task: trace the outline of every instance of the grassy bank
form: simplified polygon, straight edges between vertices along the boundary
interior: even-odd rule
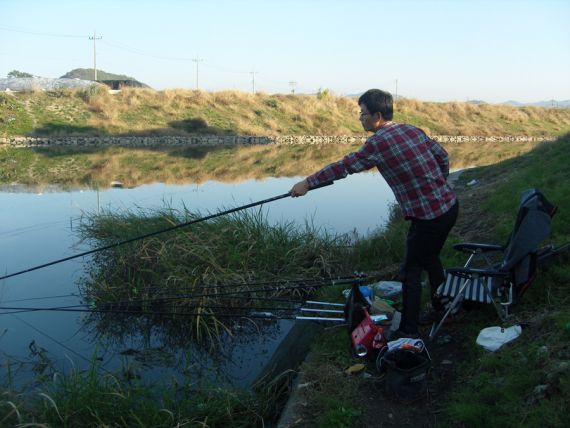
[[[230,389],[208,384],[198,385],[190,380],[184,383],[173,381],[168,385],[160,387],[135,379],[126,380],[119,375],[103,374],[92,368],[84,372],[75,370],[68,373],[54,373],[52,378],[39,379],[33,393],[15,393],[4,387],[0,407],[0,427],[100,427],[104,426],[123,427],[169,427],[192,426],[211,427],[222,426],[241,427],[264,426],[264,422],[272,421],[275,417],[276,409],[286,397],[289,380],[286,374],[270,381],[257,384],[247,391]]]
[[[159,91],[149,89],[125,88],[120,93],[111,95],[103,87],[80,90],[41,91],[0,95],[0,136],[32,135],[43,136],[81,135],[86,136],[109,135],[178,135],[201,134],[280,135],[359,135],[363,133],[358,118],[358,108],[355,98],[333,96],[326,90],[317,95],[270,95],[263,93],[252,94],[234,91],[209,92],[178,89]],[[397,102],[395,120],[412,123],[431,134],[448,135],[559,135],[570,131],[570,109],[551,109],[487,104],[477,105],[459,102],[439,103],[402,99]]]
[[[368,367],[368,377],[347,376],[343,371],[357,361],[348,354],[346,332],[333,330],[316,341],[312,358],[303,366],[305,388],[299,393],[308,404],[299,410],[297,426],[377,426],[380,422],[387,427],[418,426],[465,427],[479,426],[500,427],[565,427],[570,423],[567,406],[570,389],[570,313],[567,294],[570,283],[570,254],[566,253],[546,270],[541,271],[505,326],[525,321],[529,324],[520,338],[495,353],[488,353],[474,343],[481,328],[501,324],[491,306],[468,312],[460,324],[444,326],[440,335],[448,335],[452,343],[428,345],[434,357],[430,379],[430,395],[428,400],[406,405],[393,401],[386,395],[373,367]],[[560,209],[554,220],[550,243],[560,245],[570,241],[570,196],[566,188],[570,175],[570,136],[553,143],[543,144],[525,155],[483,168],[477,168],[463,173],[457,186],[461,207],[459,220],[444,250],[444,266],[461,266],[465,260],[463,256],[451,249],[451,244],[458,242],[485,242],[503,244],[512,229],[521,191],[536,186]],[[375,239],[387,246],[392,245],[399,253],[387,258],[392,261],[402,256],[401,242],[407,225],[397,218],[385,232],[379,232]],[[466,184],[478,179],[476,186]]]
[[[15,183],[33,186],[42,186],[53,184],[68,188],[88,186],[106,188],[114,181],[120,181],[127,187],[158,182],[170,184],[200,183],[210,180],[234,182],[268,177],[287,177],[307,175],[357,149],[361,144],[346,145],[329,144],[319,145],[208,147],[192,147],[140,149],[113,147],[97,149],[64,148],[36,149],[0,148],[0,184],[10,184]],[[472,142],[444,144],[450,155],[452,170],[477,165],[486,165],[526,153],[538,144],[530,142],[471,143]]]

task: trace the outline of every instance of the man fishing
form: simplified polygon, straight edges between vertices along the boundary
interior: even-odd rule
[[[437,142],[431,139],[420,129],[411,125],[392,122],[393,114],[393,100],[390,93],[377,89],[370,89],[358,98],[361,124],[365,130],[373,133],[358,150],[327,166],[294,185],[290,191],[292,197],[304,196],[309,189],[323,183],[345,178],[349,174],[353,174],[376,167],[390,186],[405,217],[410,223],[406,241],[406,251],[402,270],[403,292],[403,308],[399,329],[392,334],[391,340],[401,337],[417,337],[420,321],[421,293],[421,275],[424,270],[428,273],[432,299],[432,310],[422,317],[427,322],[437,318],[439,312],[443,310],[442,304],[435,297],[435,291],[445,278],[442,264],[439,255],[449,233],[456,221],[458,213],[458,201],[455,193],[446,181],[449,171],[448,154]]]

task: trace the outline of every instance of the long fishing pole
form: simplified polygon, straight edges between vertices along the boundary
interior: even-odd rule
[[[243,290],[231,292],[212,294],[191,295],[193,298],[208,297],[215,298],[213,297],[224,296],[230,298],[237,294],[243,294],[253,292],[265,292],[278,291],[292,289],[316,288],[326,286],[326,284],[318,284],[310,287],[302,286],[276,287],[253,290]],[[88,306],[88,304],[78,304],[74,305],[62,306],[47,308],[35,308],[13,307],[8,307],[4,306],[0,307],[0,310],[13,310],[21,312],[46,311],[63,311],[67,310],[72,311],[76,308]],[[182,297],[178,296],[173,299],[182,299],[188,297]],[[112,302],[108,304],[104,304],[110,306],[117,303]],[[124,312],[124,310],[116,309],[117,312]],[[145,300],[139,300],[139,303],[145,303]],[[167,300],[166,298],[161,300]]]
[[[5,275],[0,277],[1,280],[16,276],[50,266],[105,250],[113,248],[150,237],[211,219],[243,210],[268,203],[291,196],[289,192],[280,195],[227,210],[176,225],[171,227],[131,238],[101,247],[43,264],[20,271]],[[330,181],[308,189],[313,190],[334,184]]]
[[[12,312],[6,312],[5,315],[12,315],[25,312],[47,311],[58,312],[91,313],[121,315],[144,316],[144,315],[168,317],[173,319],[181,317],[203,317],[226,318],[249,318],[272,319],[288,319],[315,320],[315,317],[295,315],[295,313],[301,312],[305,312],[329,314],[342,314],[343,311],[337,310],[314,308],[306,308],[300,307],[296,308],[264,307],[257,308],[239,307],[230,308],[222,306],[209,306],[201,307],[199,311],[135,311],[131,310],[127,311],[116,309],[103,309],[80,307],[85,305],[78,305],[75,307],[60,307],[46,308],[20,307],[0,308],[0,310],[15,310]],[[215,309],[224,309],[227,311],[223,313],[202,312],[204,310],[212,310]],[[325,320],[338,321],[341,319],[321,317],[317,320]],[[280,314],[276,314],[266,311],[272,311],[281,312]],[[236,313],[239,311],[249,311],[246,313]],[[190,309],[197,309],[195,306]]]
[[[50,312],[67,312],[86,311],[106,313],[110,313],[131,314],[135,315],[142,314],[156,314],[160,313],[165,314],[184,314],[188,311],[174,311],[162,312],[143,310],[117,308],[112,306],[98,307],[91,307],[87,304],[79,304],[77,305],[54,307],[0,307],[0,311],[11,311],[2,314],[9,315],[16,313],[37,312],[45,311]],[[284,311],[292,311],[297,310],[293,307],[262,306],[253,308],[246,306],[239,306],[231,307],[219,305],[206,305],[202,306],[188,306],[184,309],[216,310],[223,309],[230,311],[245,310],[250,310],[261,311],[265,310]],[[295,302],[299,304],[303,302]]]
[[[271,286],[276,284],[299,283],[309,284],[315,282],[329,282],[333,285],[342,284],[347,284],[352,283],[357,280],[356,277],[357,273],[353,273],[350,277],[347,273],[346,276],[328,277],[298,278],[286,278],[277,280],[273,280],[242,282],[225,283],[208,285],[206,284],[197,284],[187,288],[192,288],[192,292],[196,289],[202,290],[211,289],[220,289],[234,287],[239,287],[263,285],[267,285]],[[152,287],[147,287],[137,288],[138,292],[142,293],[158,291],[164,289],[164,286],[154,286]]]
[[[234,286],[245,286],[250,287],[254,285],[292,284],[298,282],[303,284],[266,288],[259,288],[243,290],[238,290],[222,293],[186,294],[166,295],[162,296],[128,300],[124,299],[101,303],[107,307],[131,305],[140,305],[179,300],[191,300],[205,297],[209,297],[217,299],[261,301],[266,301],[286,303],[303,303],[298,299],[290,299],[274,297],[244,296],[247,292],[268,292],[279,291],[293,288],[296,289],[307,289],[323,287],[328,285],[347,284],[361,281],[361,278],[348,277],[337,277],[333,279],[317,278],[273,281],[245,283],[225,284],[219,288]],[[48,296],[33,298],[16,299],[2,302],[3,305],[20,302],[29,301],[71,297],[81,297],[77,294],[72,293],[64,295]],[[0,310],[18,310],[11,313],[27,312],[41,310],[41,308],[17,308],[1,306]],[[76,304],[78,305],[62,306],[57,308],[75,308],[87,305],[88,304]],[[201,290],[220,287],[218,286],[199,286],[198,289]],[[0,312],[0,315],[9,314]],[[158,289],[154,287],[149,290]],[[306,303],[313,303],[311,300]]]

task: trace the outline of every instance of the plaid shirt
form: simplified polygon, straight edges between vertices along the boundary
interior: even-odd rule
[[[438,143],[428,137],[422,130],[411,125],[388,122],[366,141],[358,151],[349,154],[342,159],[325,167],[307,178],[310,187],[326,182],[343,178],[350,174],[356,173],[376,167],[392,189],[405,217],[430,220],[439,217],[448,211],[456,201],[456,194],[446,182],[449,171],[448,154]]]

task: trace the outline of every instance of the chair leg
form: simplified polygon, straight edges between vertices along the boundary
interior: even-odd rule
[[[464,296],[464,292],[468,284],[473,279],[469,278],[464,280],[459,290],[454,299],[450,303],[448,308],[439,322],[433,322],[428,339],[429,341],[433,341],[442,326],[445,322],[448,317],[454,310],[458,308],[462,301]]]
[[[442,326],[449,315],[454,308],[454,306],[451,306],[444,314],[442,318],[439,322],[434,322],[432,325],[429,336],[428,335],[428,340],[431,341],[435,338],[439,331],[441,327]]]

